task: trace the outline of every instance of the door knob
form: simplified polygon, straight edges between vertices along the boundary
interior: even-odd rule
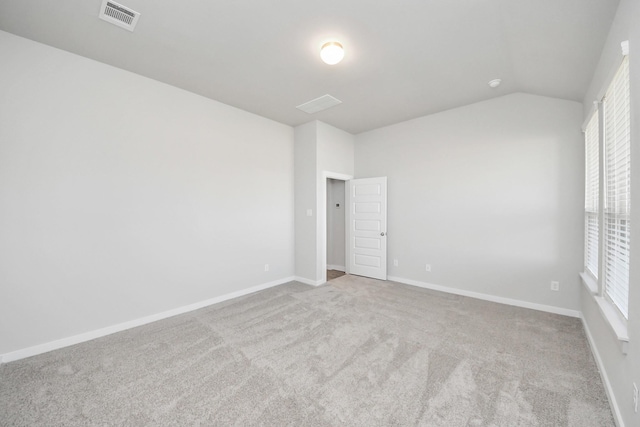
[[[381,236],[385,236],[385,232],[381,232],[380,235]]]

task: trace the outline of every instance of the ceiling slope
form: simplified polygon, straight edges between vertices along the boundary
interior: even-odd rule
[[[1,0],[0,5],[0,29],[152,78],[295,127],[315,118],[354,134],[425,115],[515,92],[524,92],[582,102],[618,4],[618,0],[414,0],[399,1],[339,0],[308,1],[218,0],[214,1],[120,0],[123,5],[142,13],[134,32],[124,30],[97,18],[102,0]],[[331,38],[339,39],[347,51],[344,61],[334,66],[325,65],[319,58],[319,45]],[[341,105],[310,115],[295,107],[327,93],[343,101]],[[501,77],[503,84],[492,90],[486,82]]]

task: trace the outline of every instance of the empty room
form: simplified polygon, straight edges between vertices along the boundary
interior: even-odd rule
[[[0,0],[0,426],[174,425],[259,426],[640,426],[640,241],[632,230],[640,221],[640,2],[633,0],[457,0],[260,2],[255,0],[184,2],[136,0]]]

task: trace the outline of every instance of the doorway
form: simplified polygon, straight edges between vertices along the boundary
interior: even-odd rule
[[[346,211],[345,207],[346,197],[346,181],[332,178],[326,178],[326,243],[326,280],[329,281],[344,275],[346,270]]]

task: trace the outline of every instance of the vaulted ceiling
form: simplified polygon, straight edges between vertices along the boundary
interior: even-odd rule
[[[314,118],[355,134],[405,120],[515,92],[522,92],[582,102],[618,4],[618,0],[283,0],[271,1],[257,0],[116,0],[142,14],[133,33],[98,19],[102,0],[0,0],[0,29],[139,74],[295,127]],[[335,66],[325,65],[319,58],[319,46],[328,39],[338,39],[345,46],[346,58]],[[294,107],[328,93],[344,103],[310,116]],[[493,78],[502,78],[502,86],[492,90],[486,83]]]

